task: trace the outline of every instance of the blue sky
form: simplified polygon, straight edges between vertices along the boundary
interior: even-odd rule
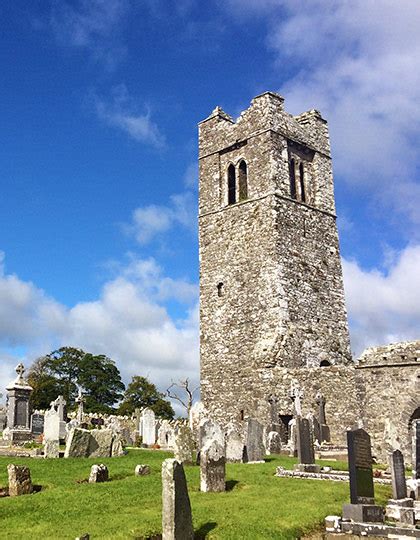
[[[249,106],[250,99],[264,90],[278,91],[286,98],[285,109],[294,114],[313,108],[319,109],[330,124],[343,263],[353,351],[357,354],[366,346],[419,337],[420,317],[419,171],[420,103],[420,7],[417,0],[388,1],[266,0],[160,0],[18,1],[1,6],[2,27],[0,53],[1,72],[0,217],[0,385],[3,389],[19,359],[28,364],[61,345],[74,345],[115,358],[126,380],[133,374],[147,375],[162,388],[173,379],[198,376],[198,255],[196,219],[197,191],[197,124],[218,104],[234,117]]]

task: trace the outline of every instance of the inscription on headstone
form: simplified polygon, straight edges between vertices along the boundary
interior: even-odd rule
[[[34,435],[41,435],[44,431],[44,415],[37,413],[33,413],[31,419],[31,430]]]
[[[350,500],[352,504],[374,504],[374,490],[372,465],[371,442],[369,434],[364,429],[356,429],[347,431],[348,455],[350,486]]]
[[[392,481],[392,485],[393,499],[405,499],[407,496],[407,490],[405,474],[405,470],[403,454],[400,450],[396,450],[392,453],[390,463],[391,467]]]
[[[16,403],[16,407],[15,426],[22,427],[27,427],[27,416],[28,402],[23,400],[18,399]]]

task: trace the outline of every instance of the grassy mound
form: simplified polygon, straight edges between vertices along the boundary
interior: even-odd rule
[[[0,457],[0,488],[7,485],[7,463],[30,466],[33,483],[43,486],[42,492],[15,498],[0,498],[0,539],[40,540],[72,539],[87,531],[93,539],[124,539],[143,538],[161,531],[161,462],[172,454],[159,451],[137,450],[132,449],[124,458],[90,459],[86,458],[50,460]],[[227,492],[218,494],[199,492],[199,467],[185,467],[193,513],[193,517],[197,538],[230,539],[293,539],[321,525],[326,515],[340,513],[342,504],[348,500],[349,488],[348,483],[278,478],[273,476],[277,466],[292,467],[296,460],[282,456],[269,456],[265,464],[227,464]],[[109,466],[110,482],[102,484],[90,484],[81,482],[88,478],[91,464],[101,462]],[[145,463],[151,466],[151,476],[134,477],[135,464]],[[383,504],[390,495],[389,487],[375,486],[377,501]],[[337,462],[328,464],[343,470],[346,465]]]

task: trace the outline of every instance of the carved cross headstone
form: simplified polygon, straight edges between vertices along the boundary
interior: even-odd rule
[[[293,401],[294,405],[295,413],[298,417],[302,416],[301,400],[303,399],[304,395],[303,391],[296,382],[291,384],[290,396]]]
[[[326,424],[326,420],[325,409],[326,400],[322,393],[318,391],[316,395],[316,402],[319,406],[319,417],[318,419],[320,424]]]
[[[78,392],[78,396],[75,400],[75,401],[78,405],[77,419],[80,425],[83,421],[83,416],[85,399],[82,393],[82,391],[80,387],[79,388]]]
[[[25,373],[25,368],[23,364],[21,363],[20,363],[16,366],[15,370],[18,376],[17,377],[15,381],[16,384],[25,384],[23,377],[24,371]]]

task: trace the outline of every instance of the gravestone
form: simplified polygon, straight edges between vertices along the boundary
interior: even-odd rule
[[[15,380],[6,387],[7,393],[7,427],[3,433],[3,437],[13,443],[18,442],[18,443],[32,440],[32,434],[30,426],[30,414],[29,401],[33,388],[24,380],[23,376],[25,369],[22,363],[19,363],[15,369],[17,376]]]
[[[144,464],[140,464],[135,467],[135,475],[138,476],[143,476],[150,475],[151,470],[149,465]]]
[[[383,522],[383,509],[374,504],[374,490],[372,464],[371,443],[369,434],[364,430],[360,428],[347,431],[348,459],[350,486],[350,504],[343,505],[343,518],[357,522]]]
[[[413,477],[418,480],[420,480],[420,420],[414,420],[412,424],[412,444],[413,452],[412,463]]]
[[[44,428],[44,441],[59,441],[60,437],[60,417],[58,412],[54,406],[54,402],[52,401],[50,409],[46,411],[45,415]]]
[[[155,415],[153,410],[147,408],[142,411],[141,416],[141,429],[142,443],[148,446],[154,445],[156,442],[156,436]]]
[[[170,424],[168,420],[163,420],[158,430],[158,444],[162,447],[172,448],[174,443],[174,439],[175,435],[173,426]]]
[[[407,497],[407,485],[405,475],[404,457],[401,451],[397,449],[393,451],[390,457],[390,463],[392,482],[392,490],[393,498],[389,500],[386,509],[386,515],[388,520],[394,520],[399,523],[397,524],[415,526],[415,517],[414,502],[412,498]]]
[[[89,479],[89,483],[99,483],[108,481],[109,477],[109,475],[108,468],[103,464],[95,464],[93,465],[92,465],[90,474]]]
[[[244,452],[244,461],[249,462],[263,462],[265,453],[264,440],[264,431],[263,427],[261,423],[254,419],[250,418],[247,422],[246,427],[246,442]]]
[[[316,398],[316,402],[319,407],[319,414],[318,418],[319,426],[319,436],[318,443],[326,442],[330,442],[331,438],[330,435],[330,431],[329,427],[326,422],[326,414],[325,412],[326,400],[323,394],[318,391]]]
[[[227,432],[226,437],[226,462],[242,462],[244,451],[244,444],[242,436],[237,429],[233,428]]]
[[[191,464],[195,463],[195,454],[196,448],[194,436],[191,430],[188,425],[179,425],[175,436],[174,449],[174,455],[175,459],[181,463],[187,464]]]
[[[166,459],[162,465],[162,540],[193,540],[194,536],[191,508],[186,479],[182,464],[175,459]]]
[[[39,436],[43,434],[44,432],[44,415],[38,412],[34,412],[31,416],[31,431],[34,436]]]
[[[399,450],[395,450],[391,455],[390,464],[391,468],[392,482],[392,487],[393,499],[405,499],[407,496],[407,488],[405,474],[404,458],[402,452]]]
[[[46,440],[43,447],[44,453],[44,458],[59,458],[59,441],[57,440]]]
[[[281,437],[279,433],[275,431],[272,431],[268,433],[267,440],[267,453],[270,454],[280,454],[281,450]]]
[[[84,407],[85,399],[82,392],[82,390],[79,386],[78,391],[78,395],[75,401],[78,404],[77,417],[76,416],[79,425],[81,426],[83,423]]]
[[[13,497],[27,494],[31,494],[33,491],[33,487],[29,468],[24,466],[18,466],[10,463],[7,467],[8,474],[9,490],[9,496]]]
[[[209,441],[201,448],[200,469],[200,490],[203,492],[222,492],[226,490],[225,481],[225,462],[226,464],[224,444],[222,447],[219,440],[212,440],[214,441]]]
[[[224,447],[225,443],[225,436],[224,431],[219,424],[209,419],[205,419],[200,422],[199,429],[199,449],[201,450],[205,445],[211,441],[216,440],[218,441],[220,445]]]
[[[313,441],[310,423],[309,419],[298,417],[296,420],[296,433],[297,445],[298,465],[294,466],[298,470],[306,472],[312,472],[316,473],[320,471],[320,467],[315,464],[315,458]]]

